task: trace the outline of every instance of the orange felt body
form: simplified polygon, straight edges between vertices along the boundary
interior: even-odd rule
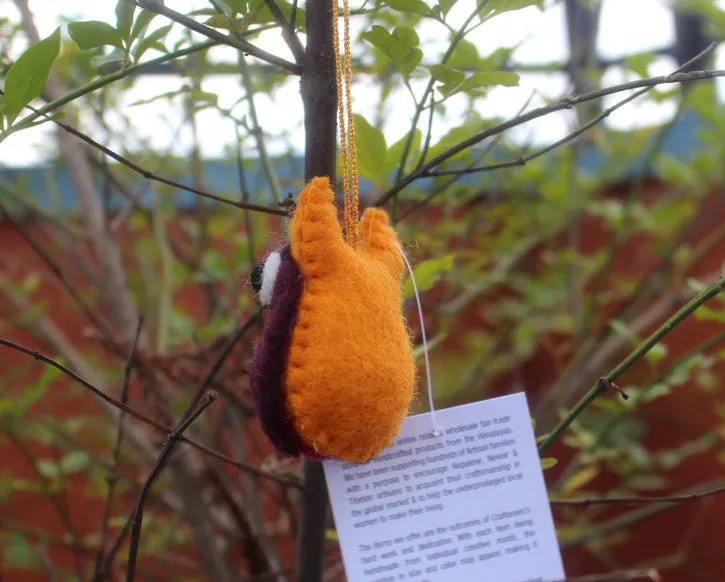
[[[334,206],[334,197],[327,178],[314,178],[300,196],[291,225],[291,252],[302,273],[304,282],[296,323],[292,335],[283,382],[296,431],[319,455],[354,462],[365,462],[375,457],[392,442],[408,412],[415,388],[415,368],[412,350],[401,307],[401,284],[405,267],[395,234],[384,211],[371,208],[367,209],[360,224],[360,242],[355,250],[344,241]]]

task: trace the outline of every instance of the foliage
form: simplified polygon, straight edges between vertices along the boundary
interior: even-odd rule
[[[286,224],[275,204],[304,182],[290,127],[275,134],[256,111],[261,101],[297,95],[293,43],[272,60],[254,44],[272,37],[280,43],[304,31],[312,11],[292,1],[217,0],[187,14],[157,13],[158,3],[118,1],[113,22],[78,19],[18,53],[3,54],[2,145],[43,122],[63,121],[118,153],[112,161],[81,149],[82,164],[60,140],[58,167],[73,165],[74,213],[61,203],[59,171],[47,171],[43,183],[0,177],[0,221],[8,244],[0,247],[0,334],[37,347],[119,402],[126,393],[130,407],[165,430],[107,407],[55,370],[0,348],[11,364],[0,373],[0,449],[13,452],[13,469],[0,469],[0,504],[9,507],[24,495],[43,503],[65,534],[27,528],[22,514],[0,515],[3,564],[14,570],[38,569],[49,562],[64,578],[90,579],[121,534],[161,441],[182,414],[225,342],[247,321],[248,330],[212,384],[224,401],[197,420],[187,436],[236,462],[236,469],[191,447],[178,451],[154,485],[145,513],[138,580],[209,579],[221,570],[230,579],[290,570],[300,500],[293,483],[301,478],[300,464],[275,458],[252,421],[245,377],[257,326],[253,299],[243,281],[260,258],[283,238]],[[674,105],[677,111],[672,124],[623,134],[598,127],[538,157],[537,146],[513,138],[485,106],[494,90],[523,94],[514,45],[483,54],[471,32],[497,26],[510,12],[545,10],[543,1],[504,0],[470,5],[454,0],[387,0],[355,6],[352,18],[362,32],[353,39],[355,74],[376,90],[375,114],[355,114],[359,173],[366,204],[385,199],[412,263],[424,306],[438,406],[446,406],[496,395],[522,385],[529,391],[541,446],[560,436],[554,427],[564,418],[568,426],[556,448],[541,457],[553,498],[670,494],[691,461],[724,462],[725,408],[720,388],[725,301],[715,297],[650,349],[637,353],[657,326],[721,274],[723,228],[717,225],[719,191],[725,181],[722,164],[725,117],[711,84],[653,90],[641,99]],[[239,138],[219,167],[237,178],[232,184],[214,180],[195,140],[187,157],[176,157],[135,136],[134,111],[150,102],[185,111],[180,126],[169,126],[169,135],[194,134],[208,111],[220,115]],[[589,539],[604,521],[600,508],[556,513],[560,537],[566,548],[582,546],[595,555],[621,544],[620,528]],[[638,357],[619,382],[628,399],[600,393],[584,411],[572,407],[597,379],[633,352]],[[694,404],[713,415],[660,447],[655,437],[670,426],[652,411],[675,411],[677,423]],[[668,135],[699,120],[698,149],[689,160],[665,147]],[[160,65],[176,67],[180,86],[165,93],[144,89],[144,73]],[[208,81],[216,72],[238,75],[242,89],[231,102]],[[630,55],[622,66],[629,79],[646,77],[656,57],[651,54]],[[713,1],[697,0],[686,9],[710,15],[713,29],[722,28],[722,12]],[[408,96],[405,111],[391,110],[387,100],[398,85]],[[412,280],[402,287],[411,326],[416,329]],[[402,136],[389,131],[391,116],[412,120]],[[336,560],[336,532],[327,529],[326,553]],[[133,339],[138,313],[144,314],[138,345]],[[421,31],[432,25],[438,43],[425,40]],[[9,39],[16,29],[0,21],[0,32]],[[80,171],[95,188],[84,194]],[[116,565],[129,558],[121,542]],[[270,155],[272,143],[291,155]],[[423,354],[416,334],[416,357]]]

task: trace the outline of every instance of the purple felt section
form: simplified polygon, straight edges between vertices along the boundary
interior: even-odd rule
[[[297,456],[301,454],[311,457],[319,458],[312,449],[305,444],[295,430],[287,406],[286,394],[283,385],[283,381],[290,341],[295,323],[303,287],[303,281],[301,273],[291,254],[289,244],[280,250],[281,264],[276,279],[272,302],[261,338],[257,345],[249,374],[249,381],[255,405],[263,430],[277,450],[284,455]]]

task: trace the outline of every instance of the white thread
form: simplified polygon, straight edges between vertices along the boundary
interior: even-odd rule
[[[422,307],[418,290],[413,270],[402,247],[398,245],[400,251],[407,268],[410,275],[416,300],[420,323],[423,346],[427,379],[427,388],[431,418],[433,426],[433,436],[440,436],[443,434],[436,422],[435,409],[433,395],[430,365],[429,360],[428,347]]]

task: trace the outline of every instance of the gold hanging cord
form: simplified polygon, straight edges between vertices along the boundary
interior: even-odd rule
[[[343,58],[341,59],[339,47],[338,12],[337,0],[332,0],[333,40],[335,55],[335,62],[339,127],[341,147],[341,155],[344,202],[344,231],[346,240],[354,249],[357,245],[357,236],[359,209],[359,198],[357,168],[357,154],[355,136],[355,127],[352,107],[351,84],[350,32],[349,25],[350,15],[349,0],[343,0]]]

